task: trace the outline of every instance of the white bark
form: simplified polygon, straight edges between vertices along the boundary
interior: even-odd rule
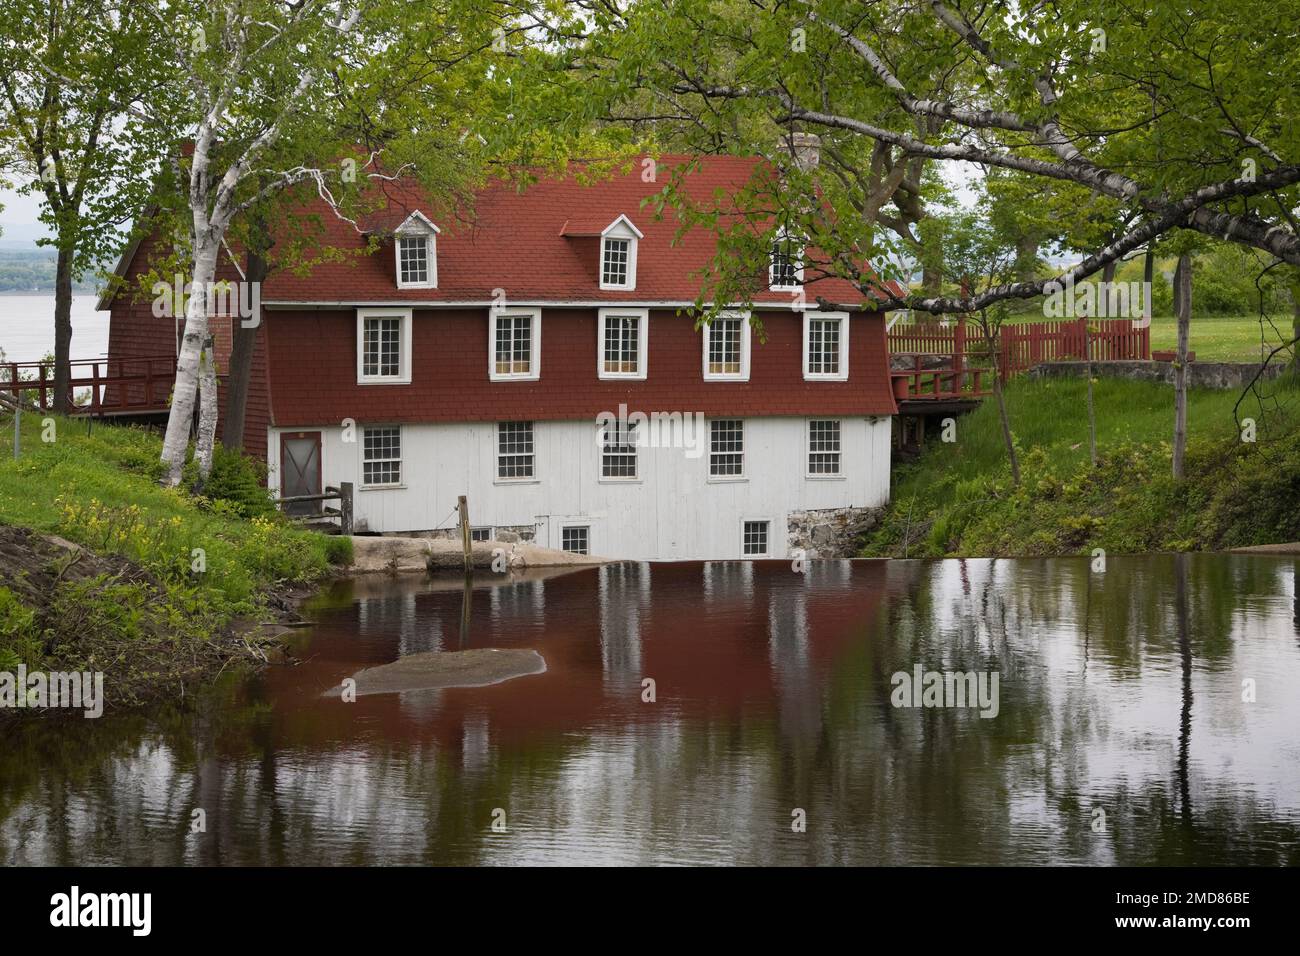
[[[208,336],[206,291],[214,280],[218,245],[209,240],[200,239],[195,241],[193,292],[187,305],[185,326],[178,358],[176,378],[161,458],[168,466],[166,484],[173,487],[180,483],[184,466],[197,393],[201,358],[204,344]]]
[[[198,466],[200,481],[205,481],[211,471],[219,413],[218,388],[213,335],[209,334],[206,338],[202,354],[199,382],[200,417],[196,445],[195,456]]]
[[[254,162],[280,138],[284,127],[298,110],[306,93],[319,78],[320,70],[305,69],[294,89],[286,95],[277,115],[245,149],[240,157],[214,182],[209,151],[221,137],[228,122],[227,111],[237,91],[248,57],[246,46],[248,21],[243,21],[227,34],[234,39],[230,66],[219,88],[211,91],[210,103],[197,127],[191,164],[188,200],[192,221],[193,287],[178,359],[176,382],[161,458],[168,467],[165,483],[173,487],[180,484],[199,384],[200,367],[208,333],[206,292],[215,278],[218,255],[233,217],[268,190],[240,204],[236,193],[253,170]],[[210,465],[217,410],[214,368],[208,368],[213,374],[211,387],[204,390],[199,429],[199,465],[205,478]],[[334,22],[322,24],[321,29],[342,38],[357,26],[362,7],[357,6]],[[272,189],[281,189],[306,177],[295,171],[276,180]],[[260,54],[284,35],[279,30],[253,53]],[[292,15],[295,23],[304,16],[311,4],[303,2]],[[197,91],[208,92],[196,74],[190,73]]]

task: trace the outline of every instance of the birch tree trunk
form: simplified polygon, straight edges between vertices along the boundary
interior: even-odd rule
[[[206,237],[207,228],[203,228],[195,239],[194,252],[193,292],[187,304],[185,326],[178,357],[176,378],[161,458],[168,466],[165,483],[173,487],[180,485],[196,401],[203,348],[208,336],[207,309],[207,290],[214,280],[218,245]],[[196,213],[196,226],[202,217]]]
[[[201,357],[199,385],[200,414],[195,454],[198,465],[200,485],[205,481],[211,471],[218,420],[218,387],[213,336],[209,333],[205,339]],[[237,315],[233,321],[238,322]]]
[[[1192,261],[1190,255],[1184,254],[1179,257],[1174,280],[1177,317],[1177,348],[1174,369],[1175,408],[1172,473],[1176,481],[1184,478],[1184,464],[1187,435],[1187,358],[1191,304]]]

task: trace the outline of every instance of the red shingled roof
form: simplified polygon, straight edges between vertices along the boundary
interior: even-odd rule
[[[707,267],[716,247],[715,234],[696,226],[679,239],[677,214],[668,208],[660,221],[641,201],[661,191],[673,168],[693,160],[686,156],[659,157],[657,182],[642,182],[641,164],[589,185],[572,177],[543,179],[521,191],[506,182],[493,182],[478,193],[473,212],[464,222],[438,210],[442,207],[413,189],[389,189],[390,205],[367,221],[399,223],[418,208],[437,225],[437,289],[397,289],[390,241],[373,255],[318,265],[308,277],[279,272],[265,283],[263,302],[356,303],[375,301],[452,302],[488,302],[499,288],[514,303],[541,302],[638,301],[670,303],[694,301],[700,288],[699,272]],[[638,243],[636,287],[633,291],[601,291],[597,276],[600,231],[623,214],[645,235]],[[764,159],[720,156],[699,157],[700,167],[685,180],[689,194],[699,199],[730,195],[747,183]],[[865,298],[849,281],[822,278],[807,283],[809,301],[822,297],[839,305],[857,305]],[[310,211],[320,215],[327,243],[342,248],[361,248],[365,239],[317,202]],[[754,301],[790,303],[790,293],[762,291]]]

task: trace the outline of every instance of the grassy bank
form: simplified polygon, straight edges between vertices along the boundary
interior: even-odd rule
[[[1291,386],[1269,384],[1267,401],[1246,400],[1239,415],[1257,420],[1258,441],[1244,443],[1232,416],[1237,391],[1193,391],[1189,397],[1188,479],[1178,484],[1170,475],[1174,392],[1166,385],[1100,379],[1095,383],[1099,460],[1097,469],[1089,466],[1085,381],[1032,382],[1022,377],[1009,388],[1007,398],[1013,430],[1022,460],[1022,483],[1014,488],[993,400],[956,422],[956,443],[930,442],[917,462],[896,466],[891,506],[883,522],[867,539],[863,553],[870,556],[1027,555],[1089,553],[1094,547],[1117,553],[1157,550],[1206,550],[1300,540],[1300,392]]]
[[[0,570],[0,670],[11,670],[21,662],[31,670],[103,670],[109,705],[130,705],[177,692],[186,683],[258,652],[241,635],[250,625],[273,617],[273,605],[287,588],[322,578],[334,562],[347,561],[350,541],[295,530],[258,500],[249,470],[227,455],[206,497],[158,486],[160,438],[140,429],[95,424],[88,434],[85,421],[54,419],[52,434],[38,415],[23,415],[22,457],[12,460],[13,417],[0,415],[0,515],[6,559]],[[82,547],[84,552],[47,540],[52,535]],[[31,529],[41,534],[30,537],[13,529]]]

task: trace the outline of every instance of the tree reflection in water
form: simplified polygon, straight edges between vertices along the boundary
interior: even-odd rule
[[[218,686],[196,707],[92,720],[7,722],[0,743],[0,863],[145,863],[254,864],[585,862],[1295,864],[1300,830],[1299,702],[1300,620],[1293,561],[1256,555],[1110,557],[1099,574],[1087,559],[819,562],[800,575],[786,562],[629,564],[513,578],[377,579],[341,584],[320,603],[318,623],[293,651],[300,663]],[[362,667],[457,646],[536,647],[548,661],[546,673],[493,686],[327,701],[318,694]],[[890,676],[920,663],[928,670],[999,672],[1002,694],[997,718],[982,720],[974,710],[892,708]],[[1242,702],[1241,680],[1256,680],[1258,701]],[[793,810],[807,812],[807,832],[791,832]],[[489,828],[496,808],[506,811],[507,833]],[[655,679],[656,702],[641,700],[645,677]],[[206,831],[190,832],[195,809],[205,811]],[[1105,810],[1105,829],[1092,829],[1094,808]]]

